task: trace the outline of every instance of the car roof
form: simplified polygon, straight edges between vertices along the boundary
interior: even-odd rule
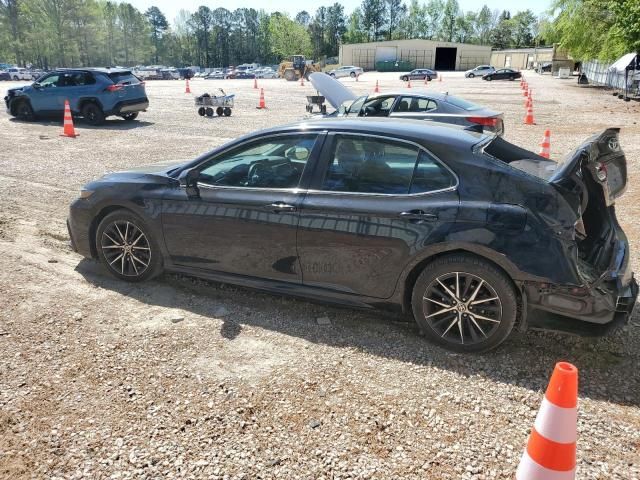
[[[99,72],[100,73],[130,73],[133,69],[121,68],[110,68],[88,67],[84,67],[80,68],[59,68],[55,70],[56,72],[73,71]]]
[[[420,89],[412,89],[412,91],[402,90],[392,90],[379,93],[368,96],[368,99],[373,99],[382,97],[393,96],[404,96],[421,97],[435,99],[439,100],[446,101],[446,98],[452,96],[447,93],[429,91]]]
[[[469,148],[491,135],[468,130],[461,126],[421,120],[376,118],[359,118],[339,117],[337,118],[330,118],[312,119],[263,130],[262,133],[279,132],[290,130],[302,130],[310,128],[317,130],[325,129],[332,130],[338,129],[345,132],[353,132],[404,138],[426,139],[428,135],[428,140],[440,143],[450,143],[454,142],[458,145],[467,144]]]

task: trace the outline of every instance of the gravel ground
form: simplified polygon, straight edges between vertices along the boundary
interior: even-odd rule
[[[580,369],[578,477],[582,479],[640,479],[640,378],[637,372],[640,342],[640,309],[625,330],[601,340],[530,331],[492,353],[479,356],[455,355],[420,339],[414,326],[384,314],[340,309],[169,275],[138,286],[113,281],[99,266],[70,252],[64,223],[68,206],[84,183],[109,171],[173,159],[188,159],[241,134],[260,128],[304,118],[305,94],[313,94],[313,88],[278,80],[263,80],[268,110],[257,110],[258,94],[250,81],[196,81],[191,84],[195,95],[221,86],[238,96],[231,118],[199,118],[182,82],[147,82],[151,108],[134,124],[112,119],[100,129],[77,124],[80,138],[60,138],[61,122],[21,123],[0,112],[0,478],[401,479],[511,479],[514,473],[555,361],[573,361]],[[618,216],[632,243],[634,269],[640,271],[640,226],[637,221],[640,198],[640,105],[617,100],[602,91],[530,73],[537,126],[523,126],[523,99],[517,82],[485,82],[452,73],[426,87],[456,94],[505,112],[507,139],[536,150],[545,128],[552,128],[552,157],[559,159],[588,135],[610,126],[622,126],[621,143],[629,157],[630,187],[618,204]],[[382,89],[402,87],[396,74],[366,73],[359,82],[343,81],[359,92],[372,91],[377,78]]]

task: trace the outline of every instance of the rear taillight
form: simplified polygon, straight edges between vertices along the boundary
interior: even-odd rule
[[[490,126],[495,127],[497,124],[498,119],[495,117],[466,117],[466,119],[470,122],[484,126]]]
[[[113,84],[115,85],[110,85],[104,90],[106,91],[113,92],[118,91],[123,89],[123,86],[118,84]]]

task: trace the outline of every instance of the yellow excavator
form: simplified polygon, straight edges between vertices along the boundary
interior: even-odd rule
[[[308,62],[303,55],[295,55],[291,57],[291,61],[284,61],[280,63],[278,70],[280,78],[284,78],[288,81],[296,81],[303,77],[308,80],[311,73],[317,72],[321,72],[321,67],[313,62]]]

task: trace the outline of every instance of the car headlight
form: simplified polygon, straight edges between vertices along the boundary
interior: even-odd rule
[[[94,192],[94,191],[82,189],[80,192],[80,199],[85,199],[91,196]]]

